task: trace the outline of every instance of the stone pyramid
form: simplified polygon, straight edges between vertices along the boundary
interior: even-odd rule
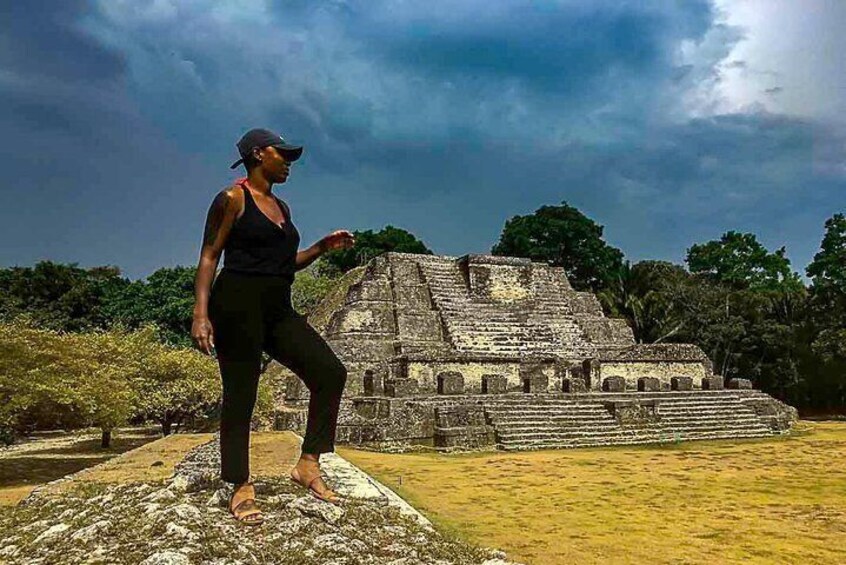
[[[542,401],[618,403],[602,409],[612,418],[632,404],[647,427],[661,419],[656,413],[656,405],[706,391],[738,396],[763,395],[742,378],[728,384],[736,390],[725,392],[722,378],[713,374],[710,360],[698,346],[690,344],[637,344],[625,320],[605,317],[595,294],[573,290],[563,269],[523,258],[470,254],[461,257],[388,252],[349,272],[309,318],[349,369],[337,441],[382,446],[421,444],[438,446],[435,430],[439,417],[445,424],[440,428],[470,428],[476,439],[468,439],[465,432],[457,432],[458,439],[440,441],[458,446],[499,445],[495,415],[503,415],[501,402],[524,403],[529,399]],[[308,391],[292,373],[288,378],[277,427],[302,430]],[[778,432],[789,426],[780,420]],[[759,427],[759,435],[771,428]]]

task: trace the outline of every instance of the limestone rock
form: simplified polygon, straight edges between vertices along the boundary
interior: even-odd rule
[[[747,379],[738,378],[734,378],[729,380],[727,388],[732,389],[736,389],[751,390],[753,387],[751,380]]]
[[[50,527],[33,540],[36,544],[50,541],[53,538],[58,536],[69,529],[71,527],[67,524],[63,523],[59,523]]]
[[[671,377],[671,390],[676,391],[689,391],[693,390],[693,380],[691,377],[679,376]]]
[[[179,552],[166,550],[166,551],[157,552],[151,555],[143,561],[142,561],[140,565],[191,565],[191,560],[184,554]]]
[[[319,518],[324,521],[331,524],[336,524],[344,515],[344,509],[334,504],[319,500],[311,495],[298,497],[288,504],[286,508],[298,510],[305,515]]]

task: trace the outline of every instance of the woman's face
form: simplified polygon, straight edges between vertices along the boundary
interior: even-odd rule
[[[272,146],[268,146],[260,150],[261,165],[268,180],[274,183],[284,183],[289,176],[291,163],[286,158],[284,152],[278,150]]]

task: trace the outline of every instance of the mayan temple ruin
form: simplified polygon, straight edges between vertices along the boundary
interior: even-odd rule
[[[795,409],[756,389],[744,378],[727,382],[713,373],[711,361],[698,346],[687,344],[637,344],[625,320],[606,318],[595,295],[573,290],[562,269],[522,258],[470,254],[459,257],[388,252],[347,273],[336,288],[309,318],[350,370],[337,429],[337,443],[394,451],[424,445],[439,449],[496,449],[511,450],[767,436],[786,432],[796,418]],[[299,379],[287,369],[277,413],[276,428],[303,431],[309,394]]]

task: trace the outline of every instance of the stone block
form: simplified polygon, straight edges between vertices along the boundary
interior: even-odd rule
[[[468,426],[483,426],[486,424],[484,412],[484,407],[480,405],[455,405],[451,406],[438,406],[434,407],[434,411],[435,427],[448,428]]]
[[[584,318],[580,320],[579,324],[589,339],[594,342],[620,345],[625,346],[634,345],[635,341],[633,331],[626,321],[622,319],[612,319],[601,317],[593,317],[591,318]]]
[[[464,379],[462,374],[457,371],[444,371],[437,374],[437,390],[438,394],[448,395],[453,394],[464,394]]]
[[[384,434],[382,430],[374,426],[361,426],[359,429],[359,441],[363,443],[370,442],[380,441],[384,438]]]
[[[274,430],[280,430],[305,431],[307,420],[307,410],[301,409],[296,409],[284,408],[279,410],[275,413],[274,426]]]
[[[356,444],[360,443],[360,428],[356,426],[339,425],[336,427],[335,444]]]
[[[380,398],[376,399],[353,399],[353,411],[359,416],[366,419],[372,420],[388,418],[390,415],[390,400],[386,398]]]
[[[427,285],[408,285],[403,281],[397,283],[394,288],[395,297],[398,310],[432,310],[433,308]]]
[[[286,380],[285,385],[285,396],[286,400],[305,400],[309,398],[309,391],[301,379],[294,375],[289,375]]]
[[[400,311],[396,313],[397,321],[397,325],[399,338],[404,340],[433,341],[438,341],[443,339],[441,328],[441,322],[440,313],[436,311]]]
[[[701,386],[702,390],[724,390],[724,381],[723,376],[715,375],[710,377],[705,377],[702,379]]]
[[[483,374],[481,385],[483,394],[501,394],[506,392],[507,388],[507,380],[506,376],[497,374]]]
[[[564,378],[562,381],[562,388],[563,392],[568,393],[582,393],[586,392],[587,388],[584,380],[580,378],[574,377]]]
[[[350,304],[356,301],[362,300],[369,301],[391,301],[392,297],[390,284],[388,280],[363,280],[350,286],[346,297],[345,304]]]
[[[451,428],[445,428],[435,427],[433,434],[433,446],[437,448],[459,448],[463,450],[489,447],[495,444],[495,434],[493,426],[487,425],[479,426],[466,426]]]
[[[381,361],[395,355],[396,350],[392,336],[388,337],[376,337],[372,336],[360,337],[332,337],[327,341],[333,351],[342,359],[362,361],[368,360],[373,361]]]
[[[569,367],[569,378],[577,378],[583,381],[585,381],[582,365],[573,365]]]
[[[653,377],[639,377],[637,383],[637,390],[640,392],[661,392],[661,384],[660,379]]]
[[[548,391],[548,378],[545,374],[538,372],[530,374],[522,376],[523,390],[524,393],[544,393]]]
[[[672,391],[691,391],[693,388],[693,379],[690,377],[680,376],[675,377],[671,377],[670,386]]]
[[[599,359],[585,359],[582,364],[582,377],[585,381],[588,388],[593,389],[598,389],[600,384],[601,366]]]
[[[617,376],[603,378],[602,385],[602,391],[607,392],[624,392],[626,388],[626,383],[625,378]]]
[[[391,266],[394,281],[401,281],[402,284],[420,284],[423,282],[420,271],[420,268],[415,261],[406,260],[402,260],[393,261]]]
[[[761,394],[760,396],[750,396],[742,400],[745,405],[753,409],[760,418],[776,432],[781,432],[789,430],[792,424],[798,420],[798,412],[795,408],[784,403],[768,395]]]
[[[410,378],[393,378],[385,381],[385,395],[391,397],[402,397],[415,395],[418,391],[418,384],[416,379]]]
[[[747,379],[738,378],[734,378],[729,380],[727,384],[727,388],[731,389],[735,389],[750,390],[753,388],[751,380]]]
[[[372,396],[376,394],[376,388],[375,377],[372,370],[366,370],[362,380],[362,387],[364,396]]]
[[[605,407],[615,418],[621,426],[628,427],[641,427],[656,422],[659,418],[658,403],[653,399],[649,400],[619,401],[605,402]]]
[[[392,302],[365,302],[354,308],[344,308],[334,311],[326,328],[327,335],[335,338],[347,335],[352,336],[362,333],[364,338],[377,337],[381,334],[387,336],[394,336],[397,330]]]

